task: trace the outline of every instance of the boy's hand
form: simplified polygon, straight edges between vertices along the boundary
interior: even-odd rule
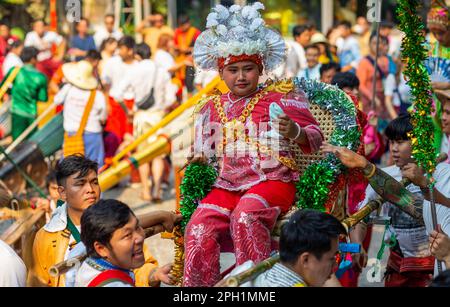
[[[278,131],[283,137],[294,140],[296,138],[301,134],[299,130],[301,127],[295,123],[292,119],[285,114],[277,116],[277,121],[275,121],[275,124],[278,124]]]
[[[165,211],[161,211],[162,224],[164,227],[165,231],[170,232],[172,232],[175,225],[182,221],[182,215],[180,214],[176,214],[172,212]]]
[[[413,163],[409,163],[403,167],[401,171],[402,171],[402,177],[409,179],[412,183],[421,188],[425,188],[429,185],[428,184],[426,177],[424,176],[424,172],[422,168],[419,168],[417,164]]]
[[[335,154],[338,159],[348,168],[365,168],[369,162],[362,156],[344,147],[340,147],[329,144],[324,142],[321,147],[321,150],[325,153],[331,153]]]

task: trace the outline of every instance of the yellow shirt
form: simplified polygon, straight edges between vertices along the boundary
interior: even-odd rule
[[[162,34],[168,34],[173,36],[174,32],[171,28],[167,26],[164,26],[160,28],[152,27],[146,28],[142,30],[142,34],[144,37],[144,42],[151,47],[152,57],[156,54],[159,39]]]

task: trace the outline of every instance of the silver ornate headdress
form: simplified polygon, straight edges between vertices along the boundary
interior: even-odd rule
[[[245,56],[257,56],[261,61],[266,71],[272,71],[285,61],[286,53],[286,45],[283,39],[279,33],[266,27],[259,11],[264,9],[264,5],[259,2],[254,3],[254,4],[242,7],[239,5],[233,5],[229,9],[221,5],[217,5],[207,17],[206,30],[199,36],[195,44],[193,54],[195,63],[201,70],[219,70],[219,64],[226,65],[237,58],[245,58]]]

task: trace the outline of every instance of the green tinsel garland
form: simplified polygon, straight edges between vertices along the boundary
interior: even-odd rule
[[[182,229],[182,233],[184,233],[185,228],[197,206],[199,200],[203,199],[211,189],[217,178],[217,172],[215,168],[209,165],[200,163],[192,163],[186,168],[184,177],[180,186],[182,198],[180,202],[180,211],[183,217],[181,224]]]
[[[355,150],[358,148],[361,133],[357,127],[356,118],[356,109],[352,101],[347,98],[346,94],[335,86],[331,86],[320,82],[301,79],[296,79],[295,82],[297,87],[306,93],[311,103],[316,104],[331,113],[335,125],[335,129],[329,143],[336,146],[340,146]],[[303,209],[307,208],[316,210],[325,211],[325,204],[328,198],[330,191],[330,186],[334,183],[345,168],[339,160],[333,155],[329,154],[322,160],[310,165],[296,184],[298,200],[296,204],[298,208]]]
[[[402,43],[402,59],[407,65],[404,74],[411,89],[413,100],[414,111],[411,113],[413,129],[409,136],[412,142],[412,154],[420,167],[426,170],[429,179],[436,168],[436,153],[433,145],[434,141],[434,132],[432,120],[430,116],[433,110],[431,96],[431,90],[430,79],[424,64],[427,57],[427,51],[424,45],[425,39],[422,31],[425,27],[420,16],[416,13],[421,1],[415,0],[398,0],[397,14],[399,21],[399,29],[406,33]]]

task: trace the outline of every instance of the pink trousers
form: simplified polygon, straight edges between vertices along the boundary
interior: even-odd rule
[[[280,214],[288,211],[294,202],[296,189],[294,183],[286,183],[279,181],[264,181],[246,191],[229,191],[215,187],[199,204],[186,228],[185,237],[185,253],[184,286],[191,287],[207,287],[212,286],[221,280],[219,259],[221,251],[235,251],[237,266],[250,259],[257,263],[269,257],[273,249],[272,244],[271,233]]]

